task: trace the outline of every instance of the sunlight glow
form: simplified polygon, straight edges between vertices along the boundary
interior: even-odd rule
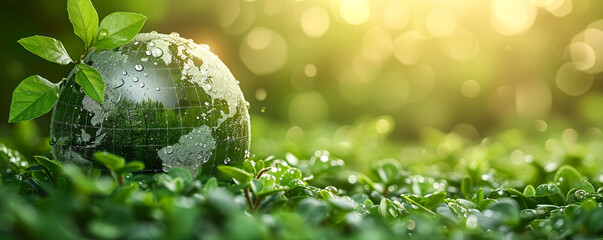
[[[369,3],[365,0],[341,0],[340,13],[341,17],[347,22],[353,25],[359,25],[365,23],[369,19],[370,13],[370,8]]]

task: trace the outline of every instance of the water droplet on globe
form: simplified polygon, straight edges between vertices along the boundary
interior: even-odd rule
[[[97,37],[97,41],[98,39],[99,41],[107,37],[108,33],[109,32],[105,29],[100,29]]]
[[[175,32],[173,32],[169,34],[171,35],[169,36],[176,37],[180,37],[179,33]]]
[[[52,137],[49,141],[49,143],[52,147],[53,146],[55,145],[57,141],[56,137]]]
[[[139,65],[135,65],[135,70],[140,72],[140,71],[144,70],[144,67],[142,65],[138,64]]]
[[[142,74],[146,77],[148,77],[150,75],[147,73]]]
[[[111,101],[115,103],[118,103],[121,99],[121,93],[116,94],[118,95],[114,95],[111,97]]]
[[[152,42],[148,44],[150,45],[149,46],[153,47],[156,45],[154,44],[156,43]]]
[[[137,40],[134,44],[134,45],[138,45],[139,43]]]
[[[163,50],[159,48],[154,48],[152,51],[152,55],[155,57],[161,57],[163,54]]]
[[[165,148],[165,152],[168,154],[174,153],[173,152],[174,150],[172,146],[168,146]]]
[[[138,82],[139,80],[139,78],[138,77],[134,77],[132,80],[134,81],[132,82]]]
[[[128,74],[127,71],[123,71],[122,73],[124,76]]]
[[[142,88],[146,85],[145,84],[141,82],[140,85],[141,89]]]
[[[149,50],[148,50],[144,53],[148,56],[151,56],[152,54],[153,53]]]
[[[159,91],[160,91],[160,88],[157,88],[154,90]]]
[[[157,31],[151,31],[150,34],[154,34],[153,35],[157,34]]]
[[[116,89],[124,85],[124,81],[121,77],[120,79],[116,79],[113,81],[113,85],[112,88],[115,89]]]
[[[250,104],[247,100],[245,103],[247,109],[250,109]]]
[[[228,157],[224,159],[224,164],[228,165],[229,163],[230,165],[231,159]]]

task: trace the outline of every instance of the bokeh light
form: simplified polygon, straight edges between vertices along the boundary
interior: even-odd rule
[[[95,1],[100,14],[117,9],[139,12],[150,17],[143,31],[176,32],[199,43],[206,43],[224,61],[239,80],[252,114],[289,124],[286,138],[290,141],[309,136],[312,128],[330,123],[353,124],[362,119],[389,116],[392,123],[388,132],[392,138],[417,138],[425,126],[476,138],[494,130],[521,123],[533,130],[544,132],[560,122],[570,122],[575,129],[597,127],[603,123],[603,116],[596,109],[603,104],[603,86],[601,82],[603,65],[603,2],[594,0],[331,0],[236,0],[202,1],[178,0],[169,3],[156,0],[146,4],[139,0],[125,3],[117,0]],[[23,5],[11,4],[14,11],[41,3],[44,8],[27,8],[35,16],[6,27],[2,40],[5,55],[11,57],[0,60],[6,89],[14,89],[20,80],[32,74],[40,74],[52,80],[59,80],[67,75],[68,70],[61,71],[18,48],[15,42],[20,38],[34,34],[55,36],[65,44],[69,52],[78,53],[81,47],[68,22],[49,24],[49,19],[64,17],[64,8],[36,0]],[[337,146],[346,149],[353,144],[343,138]],[[437,154],[446,156],[450,146],[443,144]],[[17,16],[3,9],[6,23]],[[3,104],[7,110],[11,94],[4,94]],[[1,131],[10,132],[10,125],[4,124]]]

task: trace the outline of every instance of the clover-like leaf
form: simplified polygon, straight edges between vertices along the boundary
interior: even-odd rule
[[[69,19],[72,24],[74,29],[74,33],[83,40],[87,48],[91,45],[95,37],[97,32],[99,19],[98,20],[98,15],[90,0],[67,0],[67,8]]]
[[[142,28],[147,18],[146,16],[137,13],[121,12],[114,12],[105,17],[100,24],[97,36],[94,41],[93,46],[99,49],[112,49],[118,47],[131,41]]]
[[[131,161],[127,163],[122,167],[118,169],[117,169],[116,173],[120,174],[124,174],[142,170],[145,168],[145,164],[139,161]]]
[[[245,183],[250,179],[254,176],[253,175],[247,172],[242,169],[230,166],[224,165],[220,166],[218,166],[218,170],[225,174],[226,175],[236,180],[241,183]]]
[[[191,173],[186,169],[179,167],[172,167],[171,169],[170,167],[168,174],[174,178],[176,178],[178,177],[183,179],[185,183],[190,184],[193,180]]]
[[[562,193],[566,193],[572,188],[579,187],[582,183],[582,177],[580,173],[574,168],[565,164],[564,166],[560,167],[556,174],[555,174],[553,182],[558,186]]]
[[[85,64],[81,63],[77,65],[76,82],[81,86],[85,94],[94,100],[102,104],[104,99],[105,85],[102,78],[101,74],[95,69]]]
[[[112,154],[108,152],[95,152],[93,155],[95,159],[104,164],[108,169],[112,170],[116,170],[121,168],[125,166],[125,161],[122,157]]]
[[[20,44],[27,50],[44,59],[51,62],[57,63],[62,65],[66,65],[73,62],[71,58],[60,41],[50,37],[36,35],[29,37],[20,39],[18,42]]]
[[[35,75],[27,78],[20,83],[14,91],[13,94],[10,108],[9,119],[9,123],[22,121],[36,118],[50,111],[58,99],[59,91],[59,85],[52,83],[45,79],[37,75]]]

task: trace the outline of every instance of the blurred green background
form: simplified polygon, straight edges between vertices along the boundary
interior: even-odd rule
[[[475,141],[511,128],[520,129],[523,134],[543,134],[556,128],[568,137],[585,133],[601,134],[599,128],[603,122],[603,86],[601,82],[603,67],[603,2],[596,0],[295,0],[93,0],[100,18],[114,11],[138,12],[150,17],[142,31],[175,32],[198,43],[208,44],[236,76],[251,108],[253,131],[252,152],[261,155],[279,154],[281,150],[308,154],[308,149],[328,149],[344,156],[352,149],[362,148],[369,154],[379,155],[372,146],[384,138],[397,142],[427,141],[439,132],[450,133]],[[18,39],[36,34],[54,37],[62,41],[73,58],[82,53],[83,45],[74,34],[67,16],[65,1],[35,0],[3,0],[0,6],[1,42],[3,56],[0,60],[1,88],[0,139],[10,139],[19,134],[21,143],[35,149],[46,143],[36,136],[48,136],[49,114],[32,123],[6,124],[13,89],[27,76],[38,74],[56,83],[68,74],[70,68],[47,62],[28,52],[16,43]],[[454,140],[446,139],[448,145],[436,145],[434,149],[445,152],[454,148]]]

